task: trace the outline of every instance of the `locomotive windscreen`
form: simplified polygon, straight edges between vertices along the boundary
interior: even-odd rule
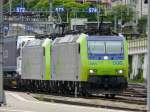
[[[122,54],[123,52],[123,46],[121,41],[106,41],[106,54]]]
[[[123,59],[123,53],[124,55],[123,50],[123,41],[107,41],[109,40],[105,41],[99,41],[101,40],[97,41],[92,41],[94,40],[90,41],[92,40],[88,41],[88,55],[89,59],[98,60],[103,60],[104,58],[104,56],[109,56],[109,60],[118,60]]]
[[[104,54],[105,52],[105,45],[104,41],[88,41],[88,53],[95,54]]]
[[[122,54],[123,52],[123,46],[121,41],[88,41],[88,53],[95,54]]]

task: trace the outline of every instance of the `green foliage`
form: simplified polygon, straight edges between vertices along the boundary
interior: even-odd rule
[[[57,7],[62,6],[67,9],[74,8],[78,9],[82,8],[86,8],[88,5],[88,3],[84,4],[77,3],[75,0],[53,0],[53,7]],[[34,8],[33,7],[37,9],[41,8],[44,9],[48,9],[49,7],[49,0],[33,0],[31,3],[31,0],[26,0],[27,7],[28,5],[30,8]]]
[[[92,21],[96,20],[96,16],[97,15],[93,14],[89,16],[90,15],[86,12],[82,12],[85,11],[89,8],[87,7],[90,7],[91,3],[85,2],[87,3],[82,4],[77,2],[74,0],[53,0],[53,7],[58,7],[63,6],[66,10],[67,8],[67,10],[69,13],[69,19],[72,18],[76,18],[74,17],[81,18],[88,18],[90,20],[94,20]],[[63,21],[66,16],[66,14],[61,14],[61,16]]]
[[[133,79],[135,80],[128,79],[128,83],[137,83],[137,84],[141,83],[145,83],[145,79],[143,78],[141,79]]]
[[[132,9],[132,8],[127,5],[124,5],[120,4],[118,5],[113,7],[111,11],[108,12],[108,19],[112,21],[113,21],[114,17],[118,18],[116,19],[118,20],[122,20],[122,24],[123,24],[132,20],[134,13]]]
[[[60,6],[64,6],[64,8],[69,9],[79,9],[83,8],[84,9],[90,6],[88,5],[91,3],[87,3],[83,4],[79,3],[74,0],[53,0],[53,6],[56,7]]]
[[[39,3],[39,0],[26,0],[25,3],[25,7],[28,9],[33,9],[31,8],[35,7],[36,4]]]
[[[61,6],[64,4],[68,3],[69,2],[73,2],[75,0],[53,0],[53,5],[54,7]]]
[[[30,9],[31,8],[45,8],[43,9],[48,8],[48,0],[24,0],[25,4],[24,4],[26,8]],[[16,8],[15,7],[20,5],[21,1],[19,0],[12,0],[12,8]],[[9,8],[9,2],[6,2],[4,5],[5,10],[7,8]]]
[[[138,21],[138,32],[142,35],[146,35],[147,21],[147,16],[145,16],[141,17]]]
[[[82,12],[84,9],[84,11],[88,9],[88,7],[100,7],[101,11],[105,11],[104,10],[104,6],[100,4],[95,4],[89,3],[87,2],[83,4],[76,2],[76,0],[53,0],[53,8],[62,6],[66,9],[68,10],[69,14],[69,18],[74,18],[76,15],[79,18],[89,18],[87,19],[91,21],[95,21],[97,20],[97,14],[89,14],[86,12]],[[114,16],[116,16],[117,20],[122,19],[123,24],[124,23],[129,21],[132,20],[133,15],[133,11],[129,6],[125,5],[117,5],[112,8],[112,10],[106,12],[108,13],[105,18],[106,21],[114,21]],[[49,8],[49,0],[25,0],[25,7],[28,9],[44,9],[48,10]],[[20,0],[13,0],[12,4],[12,8],[14,8],[20,4]],[[61,14],[62,20],[65,20],[67,13],[66,15],[66,11],[65,13]],[[9,4],[8,1],[5,5],[5,8],[9,8]],[[71,9],[75,11],[80,11],[80,14],[79,12],[75,14],[75,12],[70,11]],[[100,13],[102,14],[104,12]],[[98,15],[99,17],[100,15],[100,14]],[[58,14],[53,14],[56,15]]]
[[[12,0],[12,8],[14,8],[18,6],[20,2],[20,0]],[[6,2],[4,5],[4,9],[8,9],[9,7],[9,2]]]
[[[35,6],[32,7],[35,9],[48,9],[49,5],[49,4],[48,0],[39,0],[39,2],[37,2]]]

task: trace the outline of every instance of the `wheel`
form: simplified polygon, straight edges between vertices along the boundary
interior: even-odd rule
[[[109,94],[105,94],[105,98],[109,98]]]
[[[115,98],[116,94],[110,94],[110,98]]]
[[[90,95],[86,88],[81,88],[79,91],[81,97],[89,97]]]

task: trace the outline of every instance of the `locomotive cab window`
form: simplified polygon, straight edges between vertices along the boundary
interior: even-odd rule
[[[123,48],[122,41],[106,41],[106,53],[109,54],[122,54],[123,52]]]
[[[105,52],[105,45],[104,41],[88,41],[88,53],[91,54],[104,54]]]
[[[122,54],[123,52],[123,45],[122,41],[88,41],[88,53],[91,54]]]

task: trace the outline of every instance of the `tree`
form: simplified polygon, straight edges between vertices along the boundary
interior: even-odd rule
[[[143,35],[145,36],[146,35],[147,21],[147,16],[145,16],[141,17],[138,21],[138,32]]]
[[[49,1],[47,0],[38,0],[38,2],[32,7],[35,9],[48,9],[49,7]]]
[[[18,6],[20,2],[20,0],[12,0],[12,8],[14,8]],[[5,9],[9,9],[9,1],[7,1],[6,3],[5,1],[4,8]]]
[[[127,5],[124,5],[120,4],[118,5],[113,7],[111,11],[109,11],[108,18],[109,20],[114,21],[114,17],[118,18],[116,19],[118,20],[122,20],[122,24],[123,24],[132,20],[133,18],[134,12],[132,8]]]
[[[90,18],[90,16],[86,13],[88,12],[83,12],[87,10],[90,5],[90,3],[87,3],[89,2],[82,4],[75,1],[77,0],[53,0],[53,5],[54,9],[56,7],[64,7],[64,8],[66,12],[61,14],[62,20],[66,20],[65,19],[67,15],[65,14],[68,12],[69,19],[72,18],[76,18],[74,17],[81,18]],[[92,17],[93,19],[93,16]]]
[[[99,15],[101,14],[97,15],[97,13],[90,14],[87,12],[89,7],[100,7],[102,10],[103,8],[104,7],[99,4],[95,4],[87,2],[85,3],[79,3],[75,1],[77,0],[51,0],[53,1],[52,5],[53,3],[53,10],[57,7],[64,7],[65,11],[65,12],[59,14],[59,16],[63,19],[61,20],[66,21],[66,17],[68,13],[69,20],[71,18],[76,18],[74,17],[81,18],[88,18],[89,21],[96,21],[98,16],[101,16]],[[48,10],[49,8],[49,0],[23,0],[25,1],[25,5],[24,3],[26,9],[39,9],[37,10],[41,9]],[[20,0],[13,0],[13,2],[12,6],[15,7],[19,5],[20,4]],[[57,12],[52,14],[57,18],[58,16]],[[9,9],[9,5],[7,2],[6,4],[8,5],[6,5]],[[46,17],[48,15],[48,11],[46,15],[45,13]]]
[[[34,7],[39,1],[40,0],[24,0],[24,4],[25,8],[30,9]],[[14,8],[18,6],[20,6],[21,2],[20,0],[12,0],[12,8]],[[6,0],[4,4],[4,9],[8,9],[9,7],[9,0]]]
[[[25,8],[29,9],[33,9],[31,8],[35,7],[36,4],[39,3],[39,0],[25,0]]]

